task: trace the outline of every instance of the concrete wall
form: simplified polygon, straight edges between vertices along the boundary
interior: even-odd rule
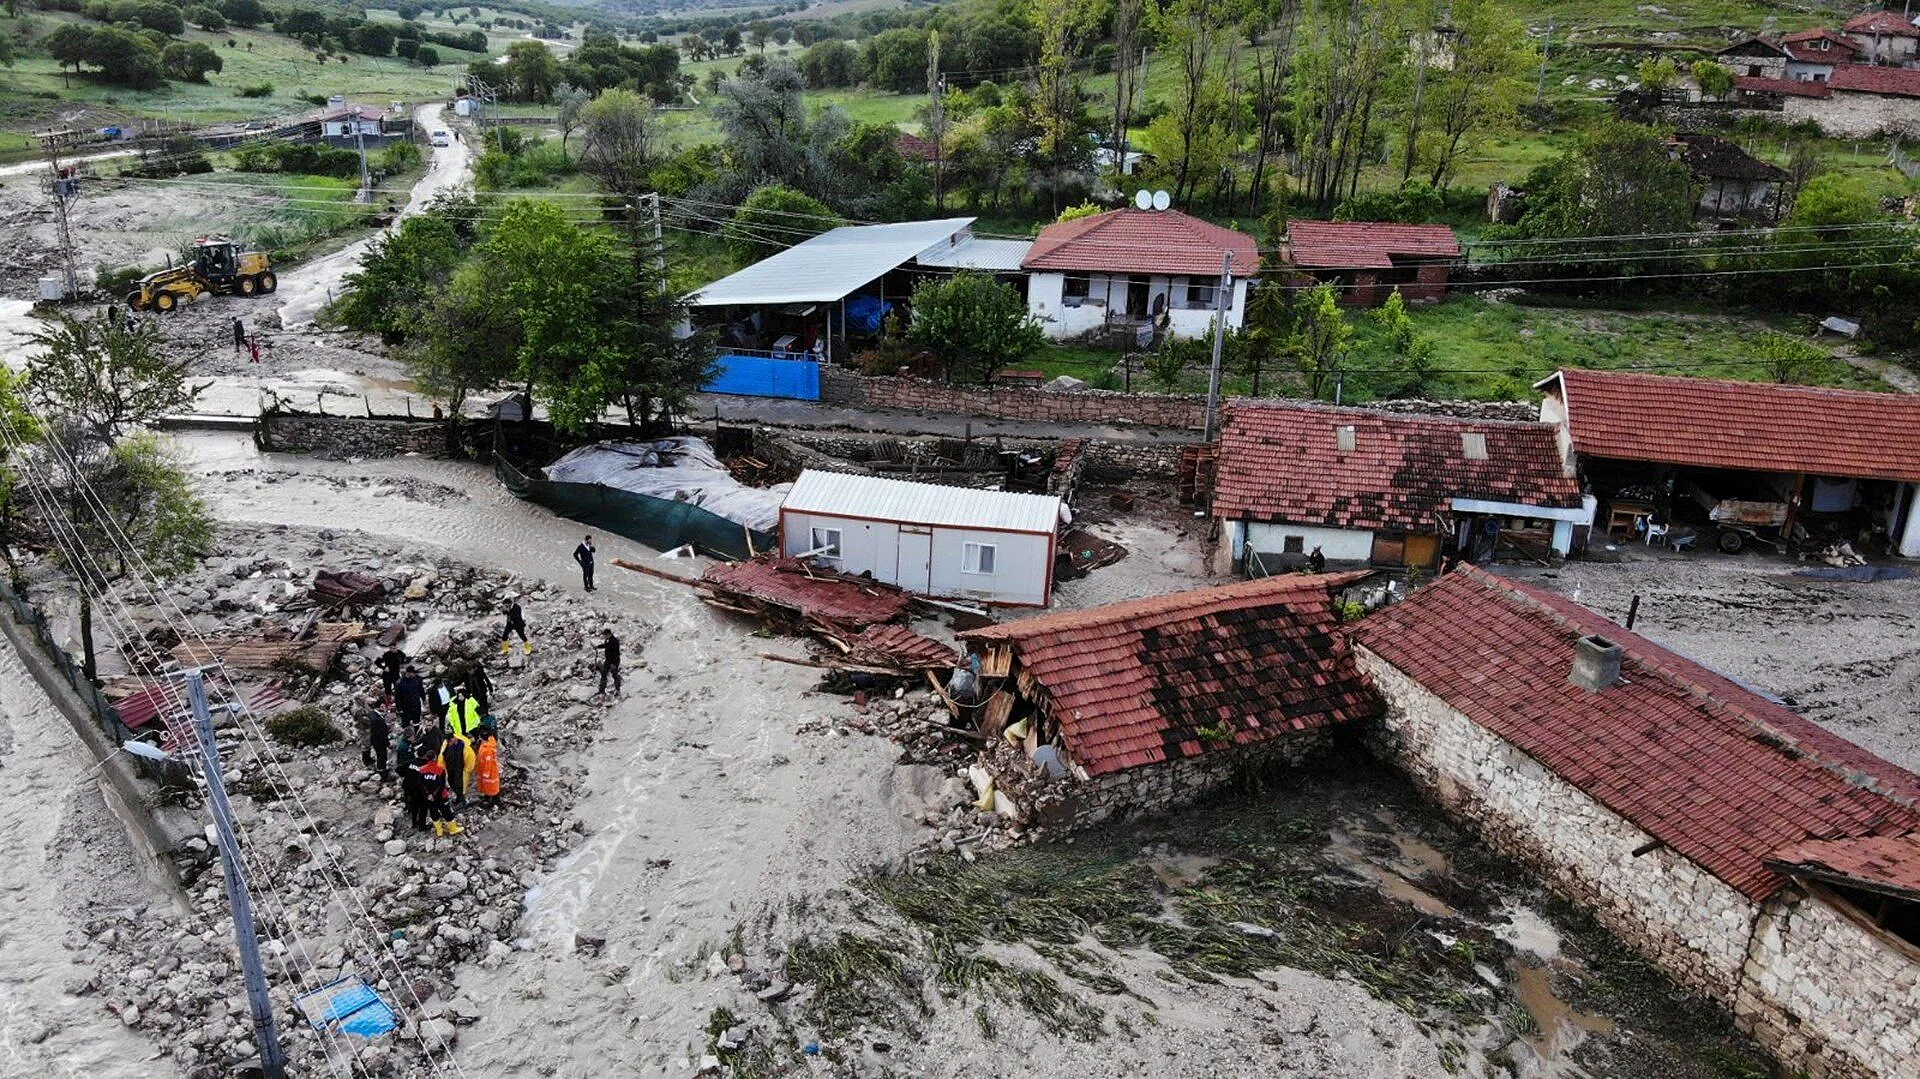
[[[1848,138],[1867,138],[1882,134],[1920,135],[1920,98],[1870,94],[1836,89],[1828,98],[1786,97],[1783,107],[1783,117],[1789,124],[1812,119],[1829,136]]]
[[[930,596],[1014,605],[1039,606],[1047,603],[1053,551],[1053,536],[932,526],[930,534],[894,523],[797,512],[782,512],[782,552],[793,557],[813,548],[813,529],[839,529],[841,554],[832,564],[845,573],[870,573],[877,580]],[[965,571],[965,546],[971,542],[994,546],[994,572],[987,574]]]
[[[1604,806],[1527,754],[1473,721],[1364,647],[1354,647],[1355,660],[1387,700],[1388,712],[1369,732],[1371,747],[1449,810],[1473,824],[1494,848],[1537,869],[1548,881],[1680,983],[1731,1006],[1738,1024],[1790,1068],[1817,1077],[1913,1076],[1920,997],[1920,953],[1860,926],[1824,902],[1790,888],[1761,905],[1665,847],[1633,855],[1654,841],[1649,834]]]
[[[1290,556],[1283,555],[1286,537],[1297,536],[1302,539],[1302,552],[1294,561],[1303,562],[1314,548],[1319,547],[1330,565],[1366,566],[1371,562],[1374,533],[1370,530],[1337,529],[1286,523],[1230,521],[1224,533],[1231,544],[1230,558],[1236,564],[1244,555],[1248,540],[1270,567],[1277,560],[1286,561]]]
[[[425,419],[416,421],[323,416],[267,412],[256,421],[256,442],[262,450],[292,452],[330,451],[347,456],[374,458],[398,456],[409,453],[436,454],[446,450],[446,427],[445,422]]]

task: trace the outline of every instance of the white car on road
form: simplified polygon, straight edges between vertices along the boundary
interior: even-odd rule
[[[431,144],[436,147],[445,147],[450,146],[451,139],[449,133],[444,130],[435,130],[431,136]]]

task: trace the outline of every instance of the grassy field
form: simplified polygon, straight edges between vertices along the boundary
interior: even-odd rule
[[[1560,367],[1651,370],[1658,373],[1717,378],[1752,379],[1764,377],[1764,368],[1752,361],[1751,345],[1759,334],[1775,330],[1803,335],[1811,328],[1789,319],[1768,319],[1751,313],[1731,314],[1701,305],[1649,310],[1529,306],[1464,295],[1439,304],[1411,308],[1417,331],[1433,339],[1436,357],[1424,393],[1435,398],[1527,399],[1531,384]],[[1348,311],[1355,332],[1345,366],[1352,373],[1344,396],[1349,402],[1368,398],[1383,372],[1396,367],[1367,311]],[[1117,353],[1071,346],[1052,346],[1035,362],[1021,365],[1054,375],[1072,375],[1105,388],[1123,388]],[[1835,359],[1822,367],[1811,380],[1826,385],[1886,391],[1886,384]],[[1262,377],[1262,394],[1298,394],[1301,387],[1283,370],[1269,370]],[[1204,392],[1206,372],[1188,369],[1175,388],[1183,392]],[[1252,381],[1245,375],[1229,372],[1222,382],[1230,394],[1250,394]],[[1163,389],[1138,364],[1131,375],[1135,392]]]
[[[18,144],[19,134],[54,122],[103,127],[121,119],[160,117],[199,124],[287,115],[312,109],[302,94],[340,95],[378,105],[394,100],[416,101],[450,97],[457,78],[476,55],[439,47],[444,63],[427,70],[397,58],[335,57],[323,63],[293,40],[261,30],[231,29],[215,33],[189,29],[184,39],[206,43],[220,54],[225,70],[210,76],[208,84],[169,82],[160,90],[144,93],[107,85],[86,77],[65,78],[51,58],[40,54],[20,58],[12,69],[0,69],[0,125],[12,138],[0,139],[0,152]],[[61,19],[78,18],[64,13],[43,13],[28,17],[36,38],[46,35]],[[240,87],[272,84],[273,94],[259,98],[239,97]]]

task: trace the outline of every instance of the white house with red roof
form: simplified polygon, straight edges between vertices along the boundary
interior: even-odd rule
[[[1260,266],[1257,239],[1174,210],[1153,211],[1127,208],[1053,224],[1043,229],[1020,265],[1028,272],[1029,310],[1053,339],[1069,339],[1113,329],[1156,327],[1175,337],[1195,338],[1207,335],[1215,316],[1222,273],[1229,254],[1232,287],[1223,318],[1228,329],[1238,329],[1244,320],[1248,285]]]

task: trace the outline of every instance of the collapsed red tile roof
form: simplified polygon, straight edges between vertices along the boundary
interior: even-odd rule
[[[1778,851],[1767,860],[1770,866],[1782,872],[1799,874],[1920,901],[1920,837],[1910,835],[1901,837],[1874,836],[1829,840],[1812,840],[1795,844]]]
[[[1828,83],[1789,79],[1743,76],[1735,76],[1734,86],[1737,91],[1778,94],[1817,98],[1831,97],[1832,90]]]
[[[1233,256],[1232,274],[1237,277],[1253,276],[1259,265],[1258,241],[1249,235],[1221,227],[1177,211],[1148,211],[1121,209],[1044,227],[1021,265],[1024,270],[1039,270],[1198,275],[1219,275],[1224,254],[1231,249]]]
[[[1901,16],[1889,11],[1873,11],[1854,16],[1846,21],[1844,28],[1847,32],[1868,35],[1877,33],[1883,36],[1906,37],[1920,37],[1920,28]]]
[[[935,144],[930,140],[909,132],[901,132],[896,139],[896,150],[902,158],[915,161],[934,161],[937,157]]]
[[[1883,95],[1911,97],[1920,96],[1920,70],[1854,63],[1837,65],[1829,77],[1827,85],[1836,91],[1850,91]]]
[[[1537,385],[1551,395],[1562,386],[1574,450],[1586,456],[1643,462],[1849,478],[1920,481],[1920,397],[1775,384],[1564,369]]]
[[[1392,415],[1358,409],[1309,406],[1236,404],[1228,408],[1222,429],[1213,500],[1214,515],[1351,529],[1435,529],[1434,513],[1449,510],[1455,497],[1555,508],[1572,508],[1581,505],[1580,485],[1566,471],[1552,425]],[[1485,442],[1485,460],[1467,458],[1465,435],[1479,435]],[[1353,427],[1353,450],[1340,450],[1340,428]]]
[[[1476,723],[1523,751],[1608,808],[1754,900],[1770,895],[1785,882],[1764,860],[1787,845],[1809,839],[1908,834],[1920,827],[1912,802],[1920,793],[1920,779],[1725,678],[1561,597],[1467,566],[1349,628],[1353,639]],[[1622,681],[1596,694],[1568,683],[1576,640],[1587,634],[1600,634],[1624,649]]]
[[[813,618],[819,618],[856,627],[896,620],[905,612],[910,601],[906,594],[890,586],[852,580],[817,570],[810,575],[798,559],[765,557],[733,563],[720,563],[709,567],[701,577],[707,589],[736,593]]]
[[[1379,701],[1352,664],[1329,593],[1365,575],[1345,574],[1279,576],[1005,623],[959,634],[975,644],[1010,642],[1019,666],[1036,680],[1073,760],[1093,776],[1201,754],[1225,743],[1199,733],[1208,728],[1231,730],[1232,744],[1245,745],[1378,714]]]
[[[1303,268],[1352,269],[1391,268],[1398,259],[1458,258],[1462,250],[1452,229],[1444,225],[1414,225],[1372,222],[1346,222],[1290,220],[1286,229],[1290,263]]]

